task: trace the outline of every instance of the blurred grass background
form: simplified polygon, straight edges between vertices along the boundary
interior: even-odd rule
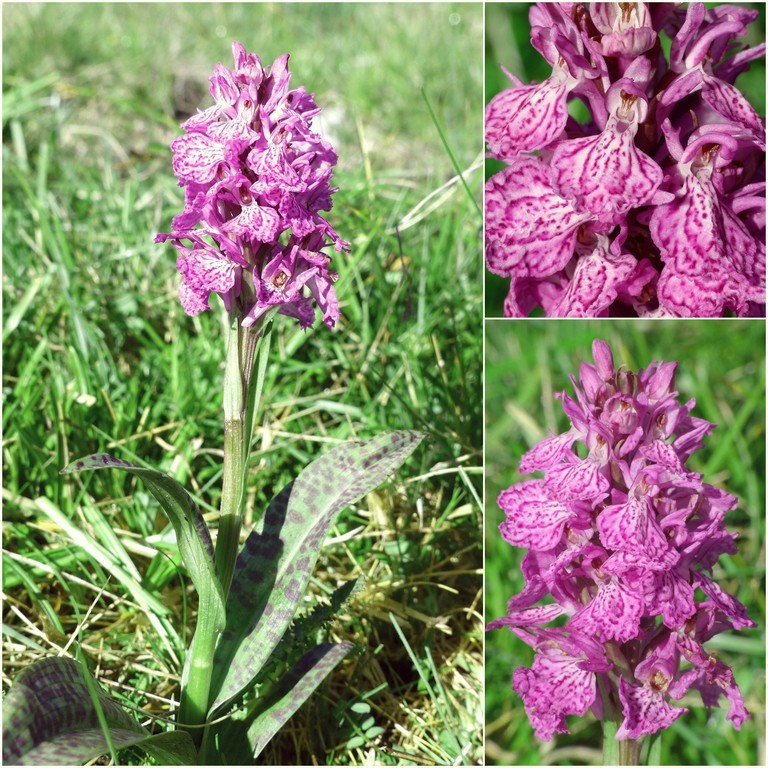
[[[364,586],[327,633],[360,645],[259,758],[270,764],[469,764],[481,761],[482,679],[481,566],[481,325],[482,5],[474,3],[398,4],[7,4],[3,6],[3,378],[4,690],[25,663],[61,649],[75,632],[100,679],[114,694],[152,714],[165,714],[178,694],[178,667],[194,608],[163,532],[165,522],[141,484],[116,473],[61,479],[57,470],[78,456],[102,450],[167,471],[185,485],[212,520],[218,507],[221,470],[222,330],[217,312],[187,318],[176,299],[175,250],[151,242],[183,207],[168,147],[186,116],[209,105],[208,78],[217,60],[231,67],[231,40],[238,40],[268,63],[288,50],[294,86],[304,84],[323,109],[318,124],[340,155],[331,223],[353,245],[350,255],[333,255],[343,316],[336,330],[304,332],[281,317],[266,386],[266,405],[252,465],[251,505],[258,509],[327,446],[389,428],[423,429],[429,439],[395,479],[344,514],[335,538],[324,548],[311,592],[319,600],[342,581],[359,575]]]
[[[485,100],[486,104],[498,93],[513,86],[511,82],[501,69],[502,65],[525,84],[543,81],[551,75],[552,69],[545,59],[531,46],[528,13],[532,3],[488,3],[486,7],[485,78]],[[764,57],[753,62],[749,70],[741,74],[735,84],[744,93],[761,116],[765,116],[766,90],[766,70]],[[487,317],[503,317],[503,303],[509,288],[509,280],[486,271],[485,302]],[[741,42],[753,46],[765,41],[766,18],[765,3],[739,3],[740,6],[758,10],[758,18],[749,26],[748,34]],[[485,179],[505,168],[505,164],[490,158],[486,162]],[[569,109],[579,120],[583,120],[584,104],[576,100],[569,103]],[[662,34],[662,47],[668,56],[671,40]],[[715,7],[721,3],[705,3],[709,7]]]
[[[495,502],[502,490],[527,477],[516,472],[520,456],[547,435],[564,431],[569,424],[554,393],[565,391],[573,396],[569,375],[577,375],[581,361],[592,361],[591,344],[596,337],[610,343],[615,363],[635,371],[655,360],[679,360],[676,385],[681,400],[697,399],[693,413],[719,425],[688,464],[708,482],[739,496],[739,508],[725,518],[728,529],[739,532],[738,555],[722,557],[714,572],[716,580],[745,604],[758,628],[719,635],[706,645],[722,660],[732,667],[751,717],[737,733],[725,718],[729,707],[724,699],[708,718],[698,693],[691,693],[680,703],[691,710],[670,727],[662,739],[661,765],[765,765],[765,757],[765,377],[765,327],[762,321],[647,321],[639,320],[581,321],[487,321],[486,327],[486,621],[505,615],[507,600],[522,589],[523,579],[519,567],[524,551],[504,543],[496,527],[505,517]],[[601,729],[592,716],[568,718],[571,735],[557,736],[547,743],[536,740],[520,699],[511,688],[512,671],[519,665],[531,666],[534,651],[505,629],[486,634],[486,747],[488,764],[513,765],[602,764]]]

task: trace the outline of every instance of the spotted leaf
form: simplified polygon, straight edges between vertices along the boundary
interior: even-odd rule
[[[123,709],[120,704],[97,684],[93,698],[81,665],[73,659],[55,656],[42,659],[27,667],[19,674],[3,702],[3,765],[80,765],[110,751],[99,719],[99,708],[103,714],[112,744],[118,749],[136,745],[151,754],[163,765],[191,765],[198,761],[189,735],[182,732],[164,733],[152,736]]]
[[[226,629],[216,650],[212,691],[216,692],[210,715],[249,686],[283,636],[302,598],[323,542],[338,513],[380,484],[407,459],[422,439],[422,434],[408,431],[384,432],[368,441],[342,444],[310,465],[272,501],[265,515],[261,531],[255,531],[250,534],[238,558],[228,599]]]
[[[239,728],[247,728],[248,750],[255,759],[279,730],[308,698],[325,678],[352,649],[353,645],[347,642],[339,644],[324,643],[304,654],[301,658],[279,681],[268,695],[259,700],[254,712],[250,714],[245,723],[235,722],[233,726]],[[245,755],[228,755],[228,745],[237,744],[241,739],[229,739],[225,730],[219,742],[223,747],[223,763],[240,764]]]

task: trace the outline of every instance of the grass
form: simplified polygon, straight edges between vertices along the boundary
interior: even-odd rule
[[[332,224],[353,246],[350,254],[333,257],[344,318],[335,331],[301,332],[285,319],[279,326],[252,467],[250,507],[259,510],[296,472],[333,443],[394,427],[427,431],[428,441],[396,478],[348,511],[321,556],[310,599],[321,600],[336,585],[355,576],[363,582],[327,636],[353,640],[359,647],[261,755],[268,764],[341,764],[478,763],[481,758],[481,460],[481,280],[479,196],[482,131],[482,7],[476,4],[371,5],[275,4],[15,4],[3,6],[4,323],[3,327],[4,689],[23,666],[44,654],[57,653],[76,635],[99,680],[148,719],[167,716],[178,695],[178,673],[195,606],[157,507],[141,484],[112,472],[81,479],[61,478],[57,471],[78,456],[102,450],[167,471],[185,485],[212,521],[218,508],[221,467],[222,327],[215,312],[189,319],[177,303],[173,249],[151,242],[182,207],[167,149],[185,115],[210,104],[206,82],[215,61],[230,63],[230,41],[237,38],[266,62],[289,50],[294,84],[305,84],[324,108],[321,125],[339,153]]]
[[[486,411],[488,415],[486,441],[486,620],[505,615],[507,599],[523,588],[519,565],[524,552],[505,543],[496,530],[503,517],[495,502],[501,490],[523,479],[516,470],[520,455],[548,434],[563,432],[568,422],[553,394],[563,391],[573,394],[568,375],[578,373],[579,363],[591,359],[591,340],[601,337],[612,346],[615,363],[636,370],[655,360],[679,360],[676,386],[682,400],[697,398],[693,414],[719,424],[701,451],[693,456],[689,465],[711,483],[738,496],[739,508],[727,516],[727,527],[739,533],[739,554],[722,558],[714,572],[717,581],[744,603],[758,628],[722,634],[707,644],[720,659],[731,666],[752,717],[737,733],[725,719],[727,704],[708,716],[697,694],[686,696],[682,704],[691,709],[663,735],[661,765],[764,765],[765,679],[765,357],[765,325],[758,321],[488,321],[486,332]],[[601,732],[592,715],[568,718],[572,733],[544,744],[534,737],[521,702],[510,686],[513,668],[531,663],[533,651],[507,631],[492,631],[486,637],[486,755],[490,764],[546,765],[601,764]]]

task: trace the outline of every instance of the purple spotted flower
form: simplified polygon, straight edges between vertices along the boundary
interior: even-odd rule
[[[716,425],[691,414],[696,400],[680,401],[674,387],[677,363],[654,363],[636,373],[615,366],[607,343],[595,340],[593,347],[594,364],[583,363],[578,380],[571,376],[576,396],[558,395],[571,424],[566,432],[543,439],[520,459],[521,473],[541,472],[542,477],[517,483],[500,494],[498,502],[507,519],[498,528],[508,543],[528,549],[521,564],[526,587],[509,601],[507,615],[488,624],[489,630],[506,627],[535,650],[533,666],[516,668],[512,681],[538,737],[548,741],[556,733],[568,733],[566,715],[584,715],[590,708],[599,719],[610,717],[618,722],[617,739],[636,740],[666,728],[688,710],[674,704],[692,690],[698,691],[706,708],[716,706],[721,696],[729,702],[728,718],[737,730],[749,716],[731,670],[703,646],[719,632],[755,626],[743,605],[712,579],[712,569],[720,555],[736,553],[736,535],[725,530],[724,517],[737,506],[737,498],[705,481],[686,464]]]
[[[312,119],[320,111],[304,88],[289,89],[288,54],[279,57],[270,68],[263,67],[260,59],[237,42],[233,46],[235,68],[231,70],[218,63],[210,80],[214,105],[188,119],[183,126],[186,132],[172,143],[174,172],[185,191],[186,209],[173,220],[172,233],[157,235],[156,242],[170,240],[179,253],[177,265],[182,277],[178,298],[190,316],[209,309],[211,293],[220,294],[228,310],[234,310],[245,328],[253,325],[272,308],[297,319],[303,328],[313,325],[316,305],[320,307],[325,323],[332,328],[340,314],[333,286],[336,275],[330,271],[330,257],[324,250],[332,244],[338,252],[349,247],[318,212],[332,209],[331,176],[337,157],[332,147],[311,127]]]
[[[752,61],[764,56],[765,44],[745,49],[738,42],[758,13],[728,4],[709,9],[699,3],[589,3],[546,3],[539,3],[530,10],[531,43],[552,66],[552,75],[539,84],[526,85],[508,72],[513,86],[493,97],[486,109],[486,139],[490,155],[508,165],[486,185],[486,259],[489,270],[511,280],[504,315],[521,318],[536,310],[555,317],[642,316],[667,317],[759,316],[765,314],[765,123],[733,83]],[[568,104],[579,99],[590,113],[588,123],[569,115]],[[672,39],[669,58],[664,58],[660,34]]]

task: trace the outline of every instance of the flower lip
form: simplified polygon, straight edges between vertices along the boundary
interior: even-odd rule
[[[622,89],[621,94],[621,106],[617,111],[617,115],[623,119],[630,120],[634,115],[634,110],[632,109],[637,99],[636,97],[629,94]]]
[[[741,144],[738,138],[734,136],[733,126],[729,124],[713,124],[697,129],[690,137],[680,160],[681,164],[696,162],[697,166],[702,167],[708,166],[719,168],[728,165],[739,151]]]
[[[619,6],[621,13],[621,21],[624,26],[629,26],[636,20],[637,14],[637,4],[633,2],[620,2]]]
[[[660,670],[656,670],[648,680],[648,685],[656,692],[664,693],[668,689],[670,681]]]

